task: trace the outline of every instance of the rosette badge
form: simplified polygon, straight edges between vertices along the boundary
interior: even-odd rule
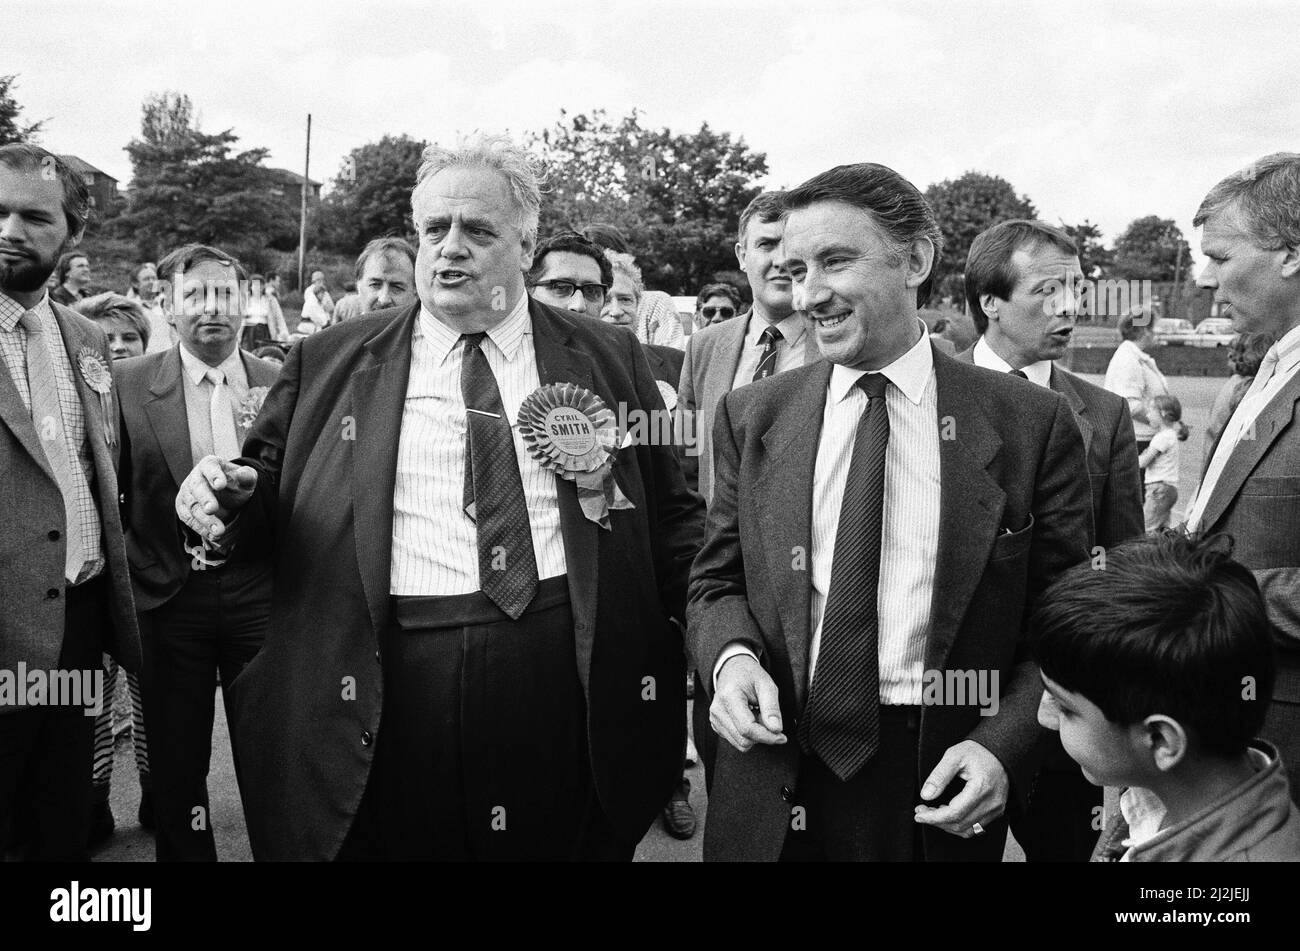
[[[612,471],[612,463],[619,444],[617,420],[610,409],[593,393],[572,383],[546,384],[532,393],[519,408],[518,421],[521,434],[530,453],[546,468],[575,483],[584,515],[609,530],[609,509],[628,509],[634,507],[618,487]]]

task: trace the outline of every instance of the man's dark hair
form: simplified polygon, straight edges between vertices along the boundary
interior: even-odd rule
[[[867,211],[882,229],[899,259],[904,259],[912,242],[922,238],[929,240],[935,250],[930,272],[917,290],[917,307],[925,306],[930,297],[943,247],[943,238],[932,210],[915,186],[894,170],[874,162],[839,166],[817,175],[785,194],[784,202],[787,213],[821,201],[838,201]]]
[[[56,281],[60,286],[65,282],[75,260],[80,259],[84,259],[89,263],[89,256],[84,252],[73,250],[62,254],[59,258],[56,267]]]
[[[1127,727],[1158,713],[1176,719],[1205,753],[1225,757],[1239,756],[1262,726],[1275,679],[1273,631],[1253,572],[1231,558],[1231,540],[1222,534],[1200,540],[1169,532],[1132,540],[1106,551],[1104,568],[1086,562],[1064,572],[1045,590],[1031,619],[1030,647],[1044,674],[1065,689],[1088,698],[1112,722]]]
[[[70,168],[62,159],[39,146],[26,143],[12,143],[0,146],[0,164],[16,171],[27,171],[45,175],[52,174],[57,176],[62,187],[62,207],[70,238],[79,235],[83,232],[90,215],[91,208],[89,192],[83,179]]]
[[[614,225],[603,222],[594,222],[581,229],[579,233],[587,240],[605,250],[611,250],[618,253],[631,254],[630,244],[622,231]]]
[[[982,295],[990,294],[1002,300],[1009,300],[1021,275],[1010,261],[1017,250],[1024,249],[1031,251],[1048,246],[1078,257],[1077,243],[1064,230],[1041,221],[1018,219],[999,223],[985,230],[974,239],[969,252],[964,276],[965,294],[970,314],[979,334],[985,334],[989,321],[979,301]]]
[[[409,242],[399,237],[388,236],[374,239],[368,242],[356,259],[354,274],[355,278],[359,283],[368,258],[378,254],[390,254],[407,257],[414,269],[416,258],[416,252]]]
[[[784,200],[785,191],[766,191],[760,193],[748,204],[739,217],[737,233],[737,242],[745,248],[747,229],[751,221],[756,218],[761,223],[770,223],[780,220],[785,210]]]
[[[236,258],[214,247],[196,243],[191,243],[174,250],[160,260],[158,266],[158,276],[167,290],[163,298],[174,311],[178,289],[183,295],[184,287],[178,287],[178,278],[199,264],[210,260],[220,265],[233,267],[238,281],[245,284],[248,280],[247,273]]]
[[[613,284],[613,268],[600,247],[577,232],[568,231],[556,234],[546,239],[539,244],[534,254],[532,266],[526,275],[526,283],[529,288],[536,286],[545,270],[545,257],[552,252],[566,252],[591,258],[598,264],[601,282],[608,288]]]
[[[743,307],[743,301],[738,289],[728,283],[712,283],[704,286],[697,296],[696,309],[697,314],[709,298],[716,296],[725,296],[732,302],[738,314]]]

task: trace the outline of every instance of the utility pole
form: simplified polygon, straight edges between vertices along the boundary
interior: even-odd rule
[[[1184,302],[1181,284],[1181,270],[1183,251],[1183,243],[1180,239],[1177,246],[1177,251],[1173,291],[1173,295],[1175,304],[1173,309],[1185,311]],[[1177,313],[1170,316],[1183,316],[1183,313]]]
[[[298,280],[297,287],[300,291],[304,287],[305,251],[307,202],[309,183],[309,176],[311,129],[311,114],[307,114],[306,149],[303,177],[301,188],[300,223],[300,235],[298,259]]]

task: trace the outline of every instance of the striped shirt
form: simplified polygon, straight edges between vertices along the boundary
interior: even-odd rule
[[[452,595],[480,591],[476,527],[463,510],[464,473],[466,462],[466,412],[460,384],[463,350],[459,334],[422,307],[413,332],[411,368],[399,440],[395,489],[390,589],[392,595]],[[529,516],[539,580],[566,573],[555,475],[543,468],[528,452],[517,427],[519,406],[540,384],[526,293],[502,322],[490,330],[481,348],[495,377],[512,431]]]
[[[808,323],[803,313],[796,311],[774,324],[784,339],[777,345],[774,375],[804,365],[804,336],[808,331]],[[751,383],[761,360],[763,349],[760,336],[771,325],[751,309],[748,318],[749,323],[731,389]]]
[[[85,550],[85,561],[73,582],[82,583],[100,573],[105,563],[99,514],[91,489],[95,476],[94,462],[87,433],[85,411],[73,376],[74,370],[47,294],[32,310],[39,320],[51,354],[69,459],[76,459],[80,464],[72,468],[75,511],[66,514],[67,519],[77,519]],[[27,411],[31,413],[31,398],[26,365],[28,340],[26,331],[18,324],[27,308],[0,292],[0,354]],[[96,404],[91,411],[99,411]]]
[[[879,580],[877,590],[880,703],[884,704],[921,705],[924,653],[931,617],[940,523],[940,453],[936,387],[930,338],[924,332],[911,349],[881,371],[890,381],[885,397],[890,426],[886,463]],[[835,365],[830,378],[814,472],[811,571],[812,596],[809,683],[813,678],[820,648],[822,617],[832,577],[835,541],[857,426],[869,403],[866,394],[854,384],[866,371]]]

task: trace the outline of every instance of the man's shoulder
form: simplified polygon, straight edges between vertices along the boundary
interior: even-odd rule
[[[957,407],[979,408],[994,427],[1000,430],[1022,429],[1031,422],[1050,422],[1065,401],[1061,394],[1010,374],[968,363],[937,350],[933,355],[937,387],[946,391],[944,395]]]
[[[165,361],[169,359],[177,359],[175,346],[166,350],[115,361],[112,366],[113,375],[123,385],[136,385],[151,380]]]
[[[749,313],[747,312],[722,322],[713,324],[694,331],[688,338],[688,346],[695,358],[703,357],[717,347],[720,342],[743,337],[749,320]]]
[[[787,409],[793,412],[801,412],[802,408],[794,406],[793,397],[811,384],[814,378],[820,378],[823,384],[829,379],[832,367],[824,358],[735,388],[724,396],[729,411],[735,418],[747,412],[768,416]]]
[[[1054,365],[1053,369],[1054,379],[1062,390],[1071,389],[1089,409],[1102,415],[1107,415],[1128,420],[1128,411],[1127,404],[1123,397],[1086,380],[1074,373]]]

